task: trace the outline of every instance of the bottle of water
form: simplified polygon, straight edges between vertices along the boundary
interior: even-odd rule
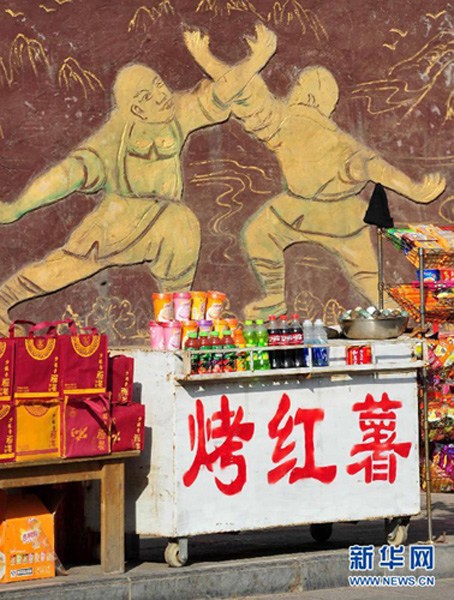
[[[306,345],[314,344],[313,324],[310,319],[305,319],[303,322],[303,343]],[[310,348],[304,348],[304,353],[305,365],[306,367],[310,366]]]
[[[328,338],[326,330],[323,323],[322,319],[316,319],[314,324],[314,328],[313,335],[314,341],[313,343],[318,345],[318,347],[313,348],[312,354],[312,358],[313,366],[321,367],[328,366],[329,362],[328,355],[329,351],[328,342]]]

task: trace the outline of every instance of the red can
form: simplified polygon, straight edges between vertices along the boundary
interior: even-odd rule
[[[360,346],[349,346],[347,347],[346,358],[346,362],[349,366],[350,365],[360,364],[359,360],[359,356]]]
[[[355,346],[348,346],[346,353],[346,362],[348,365],[365,364],[370,364],[372,361],[372,353],[370,345],[359,345]]]
[[[359,351],[360,359],[360,364],[371,364],[372,362],[372,353],[371,346],[369,345],[364,345],[360,347],[360,353]]]

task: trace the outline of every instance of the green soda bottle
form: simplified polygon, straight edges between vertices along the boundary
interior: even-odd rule
[[[256,320],[256,331],[257,347],[268,347],[268,331],[265,325],[263,320]],[[257,358],[254,357],[254,366],[256,370],[268,370],[271,368],[270,363],[270,359],[268,350],[264,350],[257,353]]]
[[[257,340],[256,331],[253,320],[246,320],[243,329],[243,335],[245,343],[247,349],[253,348],[257,346]],[[252,362],[251,359],[251,352],[247,352],[248,362],[248,366],[251,371],[252,369],[256,370],[259,368],[258,359],[258,355],[256,351],[252,351]]]

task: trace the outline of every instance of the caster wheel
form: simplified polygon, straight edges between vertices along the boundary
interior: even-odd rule
[[[393,519],[385,519],[385,526],[386,540],[389,545],[397,546],[405,544],[408,538],[409,519],[404,519],[397,518]]]
[[[176,542],[169,542],[166,547],[164,554],[165,561],[170,567],[174,567],[176,568],[181,567],[185,565],[187,561],[187,556],[183,559],[180,553],[179,544]]]
[[[320,524],[314,524],[310,525],[310,533],[313,539],[318,542],[325,542],[330,538],[332,534],[333,524],[331,523],[322,523]]]

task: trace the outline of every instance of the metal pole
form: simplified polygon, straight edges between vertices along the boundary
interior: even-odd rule
[[[378,306],[381,311],[384,307],[384,292],[383,269],[383,232],[382,228],[377,227],[377,243],[378,265]]]
[[[423,413],[424,449],[425,478],[426,492],[426,508],[428,532],[428,541],[432,542],[433,538],[432,523],[431,489],[430,470],[429,434],[428,415],[427,380],[427,367],[423,365],[422,370]],[[419,278],[420,300],[420,319],[423,338],[425,336],[425,323],[426,325],[425,304],[424,277],[424,250],[419,247]]]

